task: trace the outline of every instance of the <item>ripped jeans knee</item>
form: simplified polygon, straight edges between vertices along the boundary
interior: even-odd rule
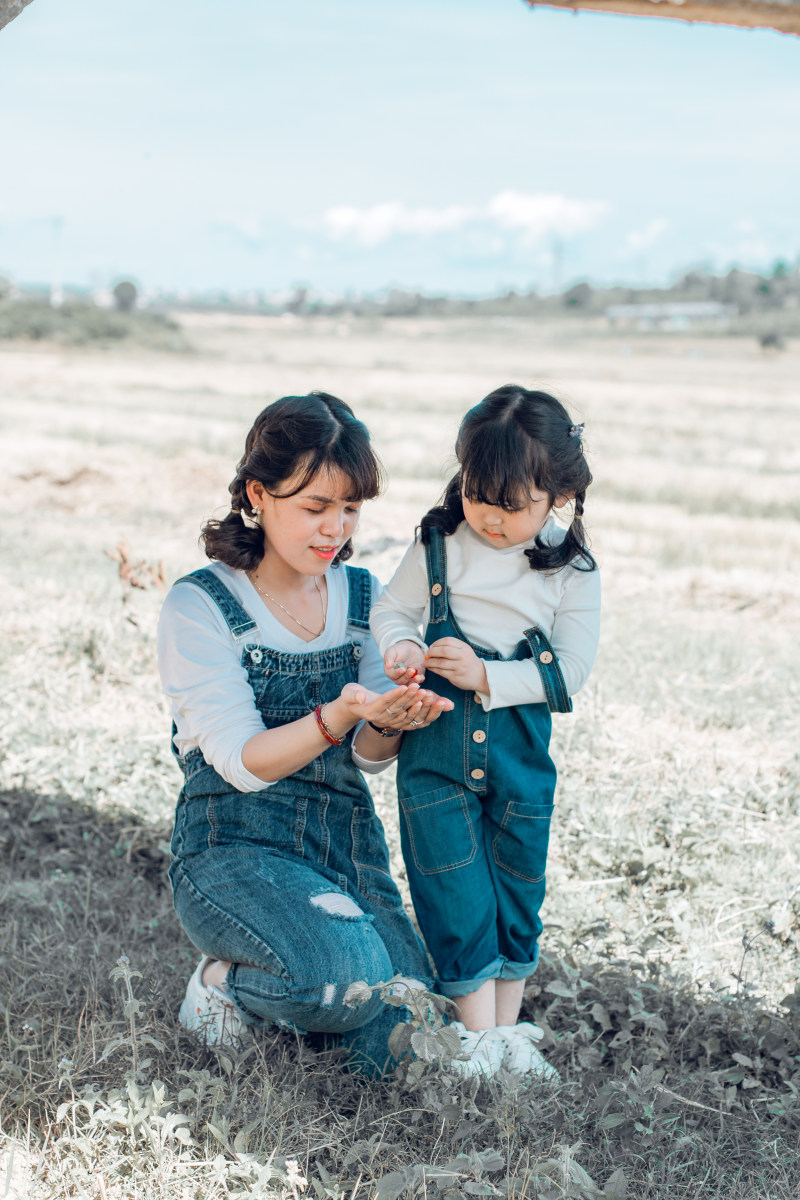
[[[362,1006],[348,1007],[343,998],[352,983],[363,982],[372,987],[393,977],[397,971],[425,978],[425,955],[409,921],[405,931],[379,911],[373,916],[360,897],[329,881],[304,860],[264,853],[262,849],[238,844],[176,860],[171,871],[176,912],[189,937],[205,955],[233,963],[227,982],[236,1004],[252,1019],[308,1031],[349,1034],[362,1028],[377,1036],[381,1013],[391,1027],[403,1010],[389,1009],[376,993]]]
[[[343,892],[331,891],[321,892],[310,897],[310,904],[333,916],[358,918],[365,915],[362,910],[350,896]]]
[[[279,959],[283,968],[278,974],[255,965],[233,963],[227,982],[234,999],[248,1013],[265,1021],[291,1027],[301,1032],[343,1033],[370,1024],[386,1007],[377,992],[358,1008],[345,1004],[343,999],[352,983],[361,982],[373,986],[391,978],[394,972],[387,949],[374,927],[372,918],[346,893],[327,888],[308,896],[306,911],[295,910],[294,924],[280,936],[275,930],[267,945],[272,957]]]

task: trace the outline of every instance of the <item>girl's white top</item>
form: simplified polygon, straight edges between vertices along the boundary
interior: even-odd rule
[[[249,739],[265,729],[242,659],[241,646],[235,643],[216,603],[199,586],[183,581],[174,586],[165,599],[158,625],[158,653],[162,686],[169,700],[177,732],[173,740],[180,755],[199,747],[208,763],[231,785],[244,793],[272,786],[248,771],[242,763],[242,750]],[[296,654],[318,652],[338,646],[345,642],[348,607],[348,587],[345,569],[332,569],[327,572],[328,609],[325,627],[320,636],[307,643],[275,619],[244,572],[216,562],[209,565],[259,625],[247,641],[257,641],[277,651]],[[382,658],[372,638],[366,637],[357,679],[366,689],[381,693],[394,686],[384,673]],[[353,759],[362,770],[373,772],[381,770],[393,759],[371,762],[352,750]],[[379,597],[382,585],[372,576],[372,601]]]
[[[524,637],[524,631],[536,625],[550,639],[562,670],[569,695],[575,694],[587,680],[596,655],[600,623],[600,587],[599,570],[585,571],[569,565],[553,572],[532,571],[523,551],[533,545],[533,540],[510,548],[496,548],[486,543],[464,520],[452,535],[445,537],[449,602],[454,617],[467,640],[507,657]],[[429,620],[430,599],[424,547],[417,539],[408,549],[395,574],[372,609],[371,627],[382,655],[399,640],[412,640],[424,645],[420,635]],[[519,704],[544,702],[545,694],[536,663],[532,658],[515,661],[486,661],[488,692],[479,694],[485,710]],[[566,533],[550,516],[539,536],[549,544],[558,544]],[[426,685],[436,690],[436,675],[432,672],[426,677]]]

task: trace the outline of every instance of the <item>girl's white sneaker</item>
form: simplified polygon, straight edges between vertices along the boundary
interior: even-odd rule
[[[202,982],[203,971],[211,960],[208,956],[203,956],[188,983],[185,996],[179,1011],[179,1022],[187,1029],[198,1033],[200,1039],[208,1045],[220,1045],[239,1046],[246,1028],[246,1024],[239,1010],[225,989],[214,985],[207,985]]]
[[[468,1030],[460,1021],[450,1021],[450,1027],[459,1033],[463,1058],[451,1060],[445,1064],[446,1069],[464,1077],[479,1075],[486,1077],[493,1077],[503,1065],[506,1052],[506,1043],[495,1029],[474,1031]]]
[[[561,1080],[558,1071],[546,1061],[536,1044],[544,1035],[542,1029],[530,1022],[521,1022],[514,1025],[497,1027],[494,1031],[503,1040],[505,1047],[504,1066],[510,1071],[522,1074],[532,1074],[547,1082],[556,1083]]]

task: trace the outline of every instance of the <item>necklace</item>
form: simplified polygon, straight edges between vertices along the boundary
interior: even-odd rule
[[[276,605],[294,621],[299,626],[315,638],[319,637],[325,628],[327,613],[327,606],[316,576],[313,577],[315,587],[320,599],[322,614],[322,629],[317,632],[308,627],[287,608],[260,586],[253,574],[248,574],[248,578],[259,593],[266,599]]]

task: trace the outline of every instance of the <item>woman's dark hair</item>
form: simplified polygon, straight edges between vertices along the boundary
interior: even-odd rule
[[[583,453],[581,431],[562,404],[548,393],[528,390],[515,385],[503,385],[467,412],[461,423],[455,447],[460,470],[448,483],[440,503],[421,518],[420,539],[426,544],[434,527],[446,536],[452,534],[465,518],[462,497],[515,512],[529,504],[532,487],[549,495],[551,507],[558,496],[574,494],[574,516],[562,543],[550,546],[538,534],[532,547],[524,551],[533,570],[550,572],[572,563],[578,569],[592,571],[597,565],[588,548],[582,522],[585,494],[593,478]]]
[[[307,395],[284,397],[267,406],[257,417],[246,438],[245,451],[229,489],[232,497],[230,513],[221,520],[209,519],[200,534],[207,556],[237,569],[253,571],[264,555],[264,535],[260,525],[246,524],[243,514],[251,510],[246,488],[249,480],[257,480],[270,495],[284,498],[301,492],[320,471],[340,471],[351,483],[351,500],[358,501],[374,498],[380,491],[382,480],[381,466],[371,446],[369,432],[346,403],[329,394],[316,392]],[[334,566],[353,555],[352,543],[348,539],[332,562]],[[295,481],[291,491],[282,489],[289,479]]]

